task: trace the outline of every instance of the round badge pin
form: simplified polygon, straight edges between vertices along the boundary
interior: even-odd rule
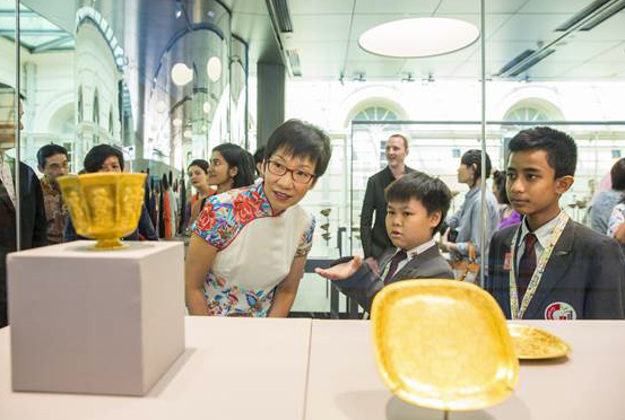
[[[577,319],[577,315],[575,310],[573,306],[565,302],[555,302],[547,306],[545,310],[545,320],[573,320]]]

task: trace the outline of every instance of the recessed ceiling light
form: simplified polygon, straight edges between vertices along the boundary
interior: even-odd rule
[[[173,66],[171,73],[171,76],[174,83],[179,86],[183,86],[189,83],[193,78],[193,71],[183,63],[178,63]]]
[[[166,105],[164,101],[162,100],[158,100],[156,104],[156,110],[158,113],[162,113],[166,111]]]
[[[182,126],[182,120],[179,118],[175,118],[172,122],[172,124],[176,127],[178,127]]]
[[[207,73],[210,80],[214,82],[218,81],[220,79],[222,68],[221,62],[219,58],[214,56],[208,60],[207,67]]]
[[[469,46],[479,38],[479,31],[476,26],[468,22],[456,19],[428,17],[424,18],[412,18],[393,21],[382,24],[368,30],[361,35],[358,42],[361,48],[370,53],[387,57],[404,58],[413,58],[434,56],[453,52]]]
[[[204,102],[203,105],[203,112],[207,114],[210,113],[211,108],[211,104],[208,102]]]

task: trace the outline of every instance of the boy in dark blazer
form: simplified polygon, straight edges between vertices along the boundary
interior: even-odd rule
[[[394,246],[382,255],[379,261],[380,273],[376,272],[369,264],[363,262],[361,257],[348,257],[336,260],[330,268],[314,270],[320,275],[329,279],[346,295],[353,298],[369,313],[374,296],[386,285],[406,279],[435,278],[453,279],[453,272],[446,260],[442,257],[433,238],[434,233],[439,229],[450,206],[451,193],[446,185],[440,180],[422,173],[412,172],[391,183],[384,194],[388,204],[385,222],[387,232]]]
[[[575,141],[566,134],[547,127],[538,127],[519,132],[509,143],[510,154],[507,172],[506,190],[513,208],[524,217],[522,224],[497,231],[491,240],[487,282],[484,287],[495,297],[508,319],[623,319],[625,295],[625,260],[617,242],[572,220],[560,209],[559,198],[573,185],[577,156]]]

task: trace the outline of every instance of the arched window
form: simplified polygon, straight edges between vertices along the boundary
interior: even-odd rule
[[[394,121],[398,120],[398,115],[393,111],[387,108],[380,106],[370,106],[357,113],[352,120],[355,121]]]
[[[519,121],[538,122],[542,122],[551,120],[550,116],[543,110],[535,107],[529,106],[524,106],[515,108],[508,112],[505,117],[505,120],[510,121]]]
[[[377,124],[357,125],[356,131],[360,134],[365,134],[369,140],[369,144],[373,143],[373,147],[378,151],[379,165],[380,169],[387,165],[385,151],[387,139],[390,134],[402,131],[401,126],[396,124],[385,124],[384,122],[399,121],[398,113],[384,106],[378,105],[371,105],[356,113],[352,119],[352,121],[380,122]],[[366,160],[367,149],[372,146],[366,145],[353,144],[354,159],[358,159],[360,155]]]
[[[533,97],[534,98],[527,98],[519,101],[509,108],[505,114],[504,119],[506,121],[512,121],[535,122],[537,123],[556,120],[564,120],[563,115],[559,108],[549,101],[545,100],[545,99]]]

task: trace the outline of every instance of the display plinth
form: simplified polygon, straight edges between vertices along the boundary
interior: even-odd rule
[[[130,395],[144,395],[184,350],[184,307],[183,244],[174,242],[129,242],[130,248],[117,251],[95,251],[86,249],[94,241],[78,241],[9,254],[7,259],[12,361],[12,386],[15,391],[61,392]]]

